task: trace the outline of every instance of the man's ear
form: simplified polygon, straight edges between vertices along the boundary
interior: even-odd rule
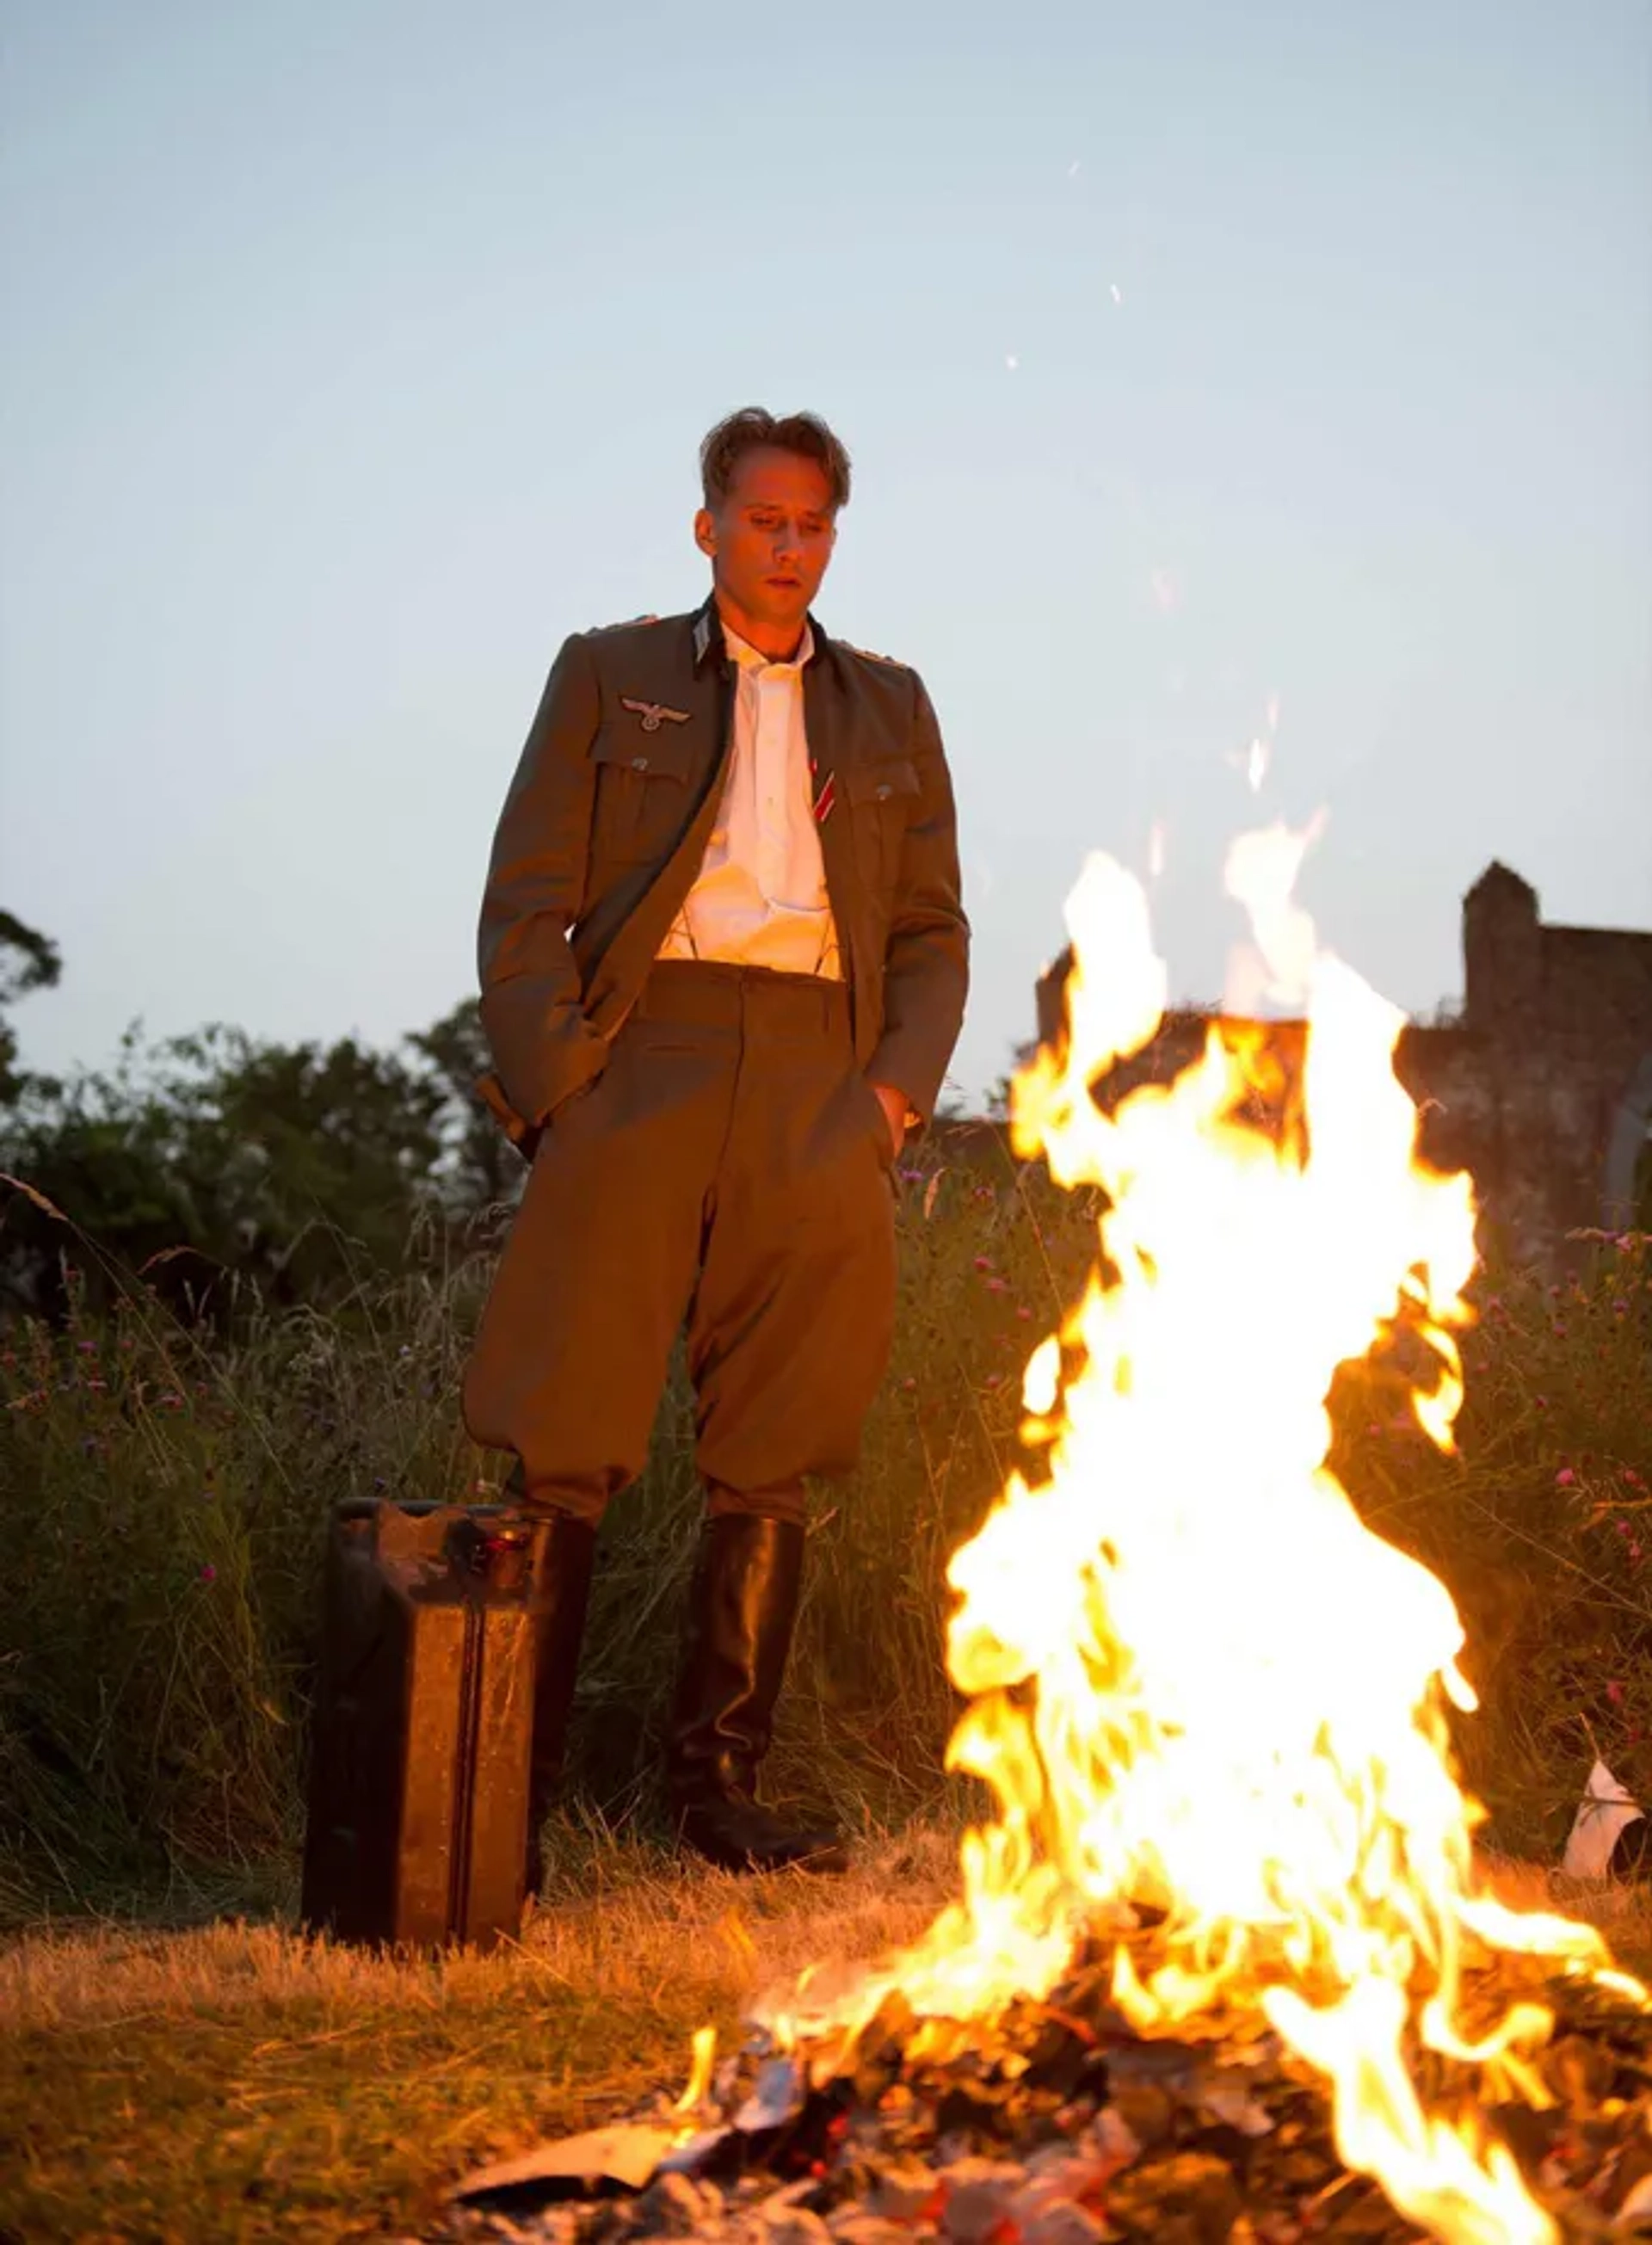
[[[715,529],[712,515],[709,511],[703,507],[696,512],[694,521],[694,541],[700,551],[708,557],[715,556],[716,546]]]

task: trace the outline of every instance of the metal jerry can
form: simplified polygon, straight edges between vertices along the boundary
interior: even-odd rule
[[[302,1874],[301,1913],[306,1927],[349,1941],[418,1945],[466,1942],[485,1947],[518,1930],[524,1902],[534,1694],[533,1526],[491,1509],[357,1501],[338,1506],[330,1523],[325,1568],[323,1624]]]

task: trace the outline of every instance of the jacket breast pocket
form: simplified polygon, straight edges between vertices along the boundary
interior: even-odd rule
[[[902,839],[921,790],[917,766],[907,757],[886,757],[850,766],[843,776],[858,861],[869,889],[886,899],[891,896],[898,877]]]
[[[691,757],[686,739],[647,734],[635,723],[625,728],[604,728],[590,748],[596,781],[591,843],[591,871],[599,886],[604,869],[665,860],[680,837],[687,816]]]

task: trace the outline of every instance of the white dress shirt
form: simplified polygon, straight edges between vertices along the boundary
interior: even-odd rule
[[[806,623],[802,642],[790,661],[771,661],[724,625],[725,647],[735,668],[733,741],[724,792],[698,876],[660,950],[660,958],[717,960],[842,980],[840,952],[826,885],[805,729],[802,670],[813,652],[812,634]]]

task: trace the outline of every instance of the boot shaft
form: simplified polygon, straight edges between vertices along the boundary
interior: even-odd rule
[[[559,1777],[567,1725],[585,1630],[593,1567],[596,1530],[591,1523],[563,1514],[545,1519],[536,1534],[532,1584],[536,1642],[533,1769],[536,1786],[553,1786]]]
[[[670,1720],[667,1773],[671,1793],[677,1803],[706,1790],[750,1794],[769,1741],[799,1604],[805,1533],[801,1523],[726,1513],[708,1518],[703,1527],[689,1593],[682,1662]]]

